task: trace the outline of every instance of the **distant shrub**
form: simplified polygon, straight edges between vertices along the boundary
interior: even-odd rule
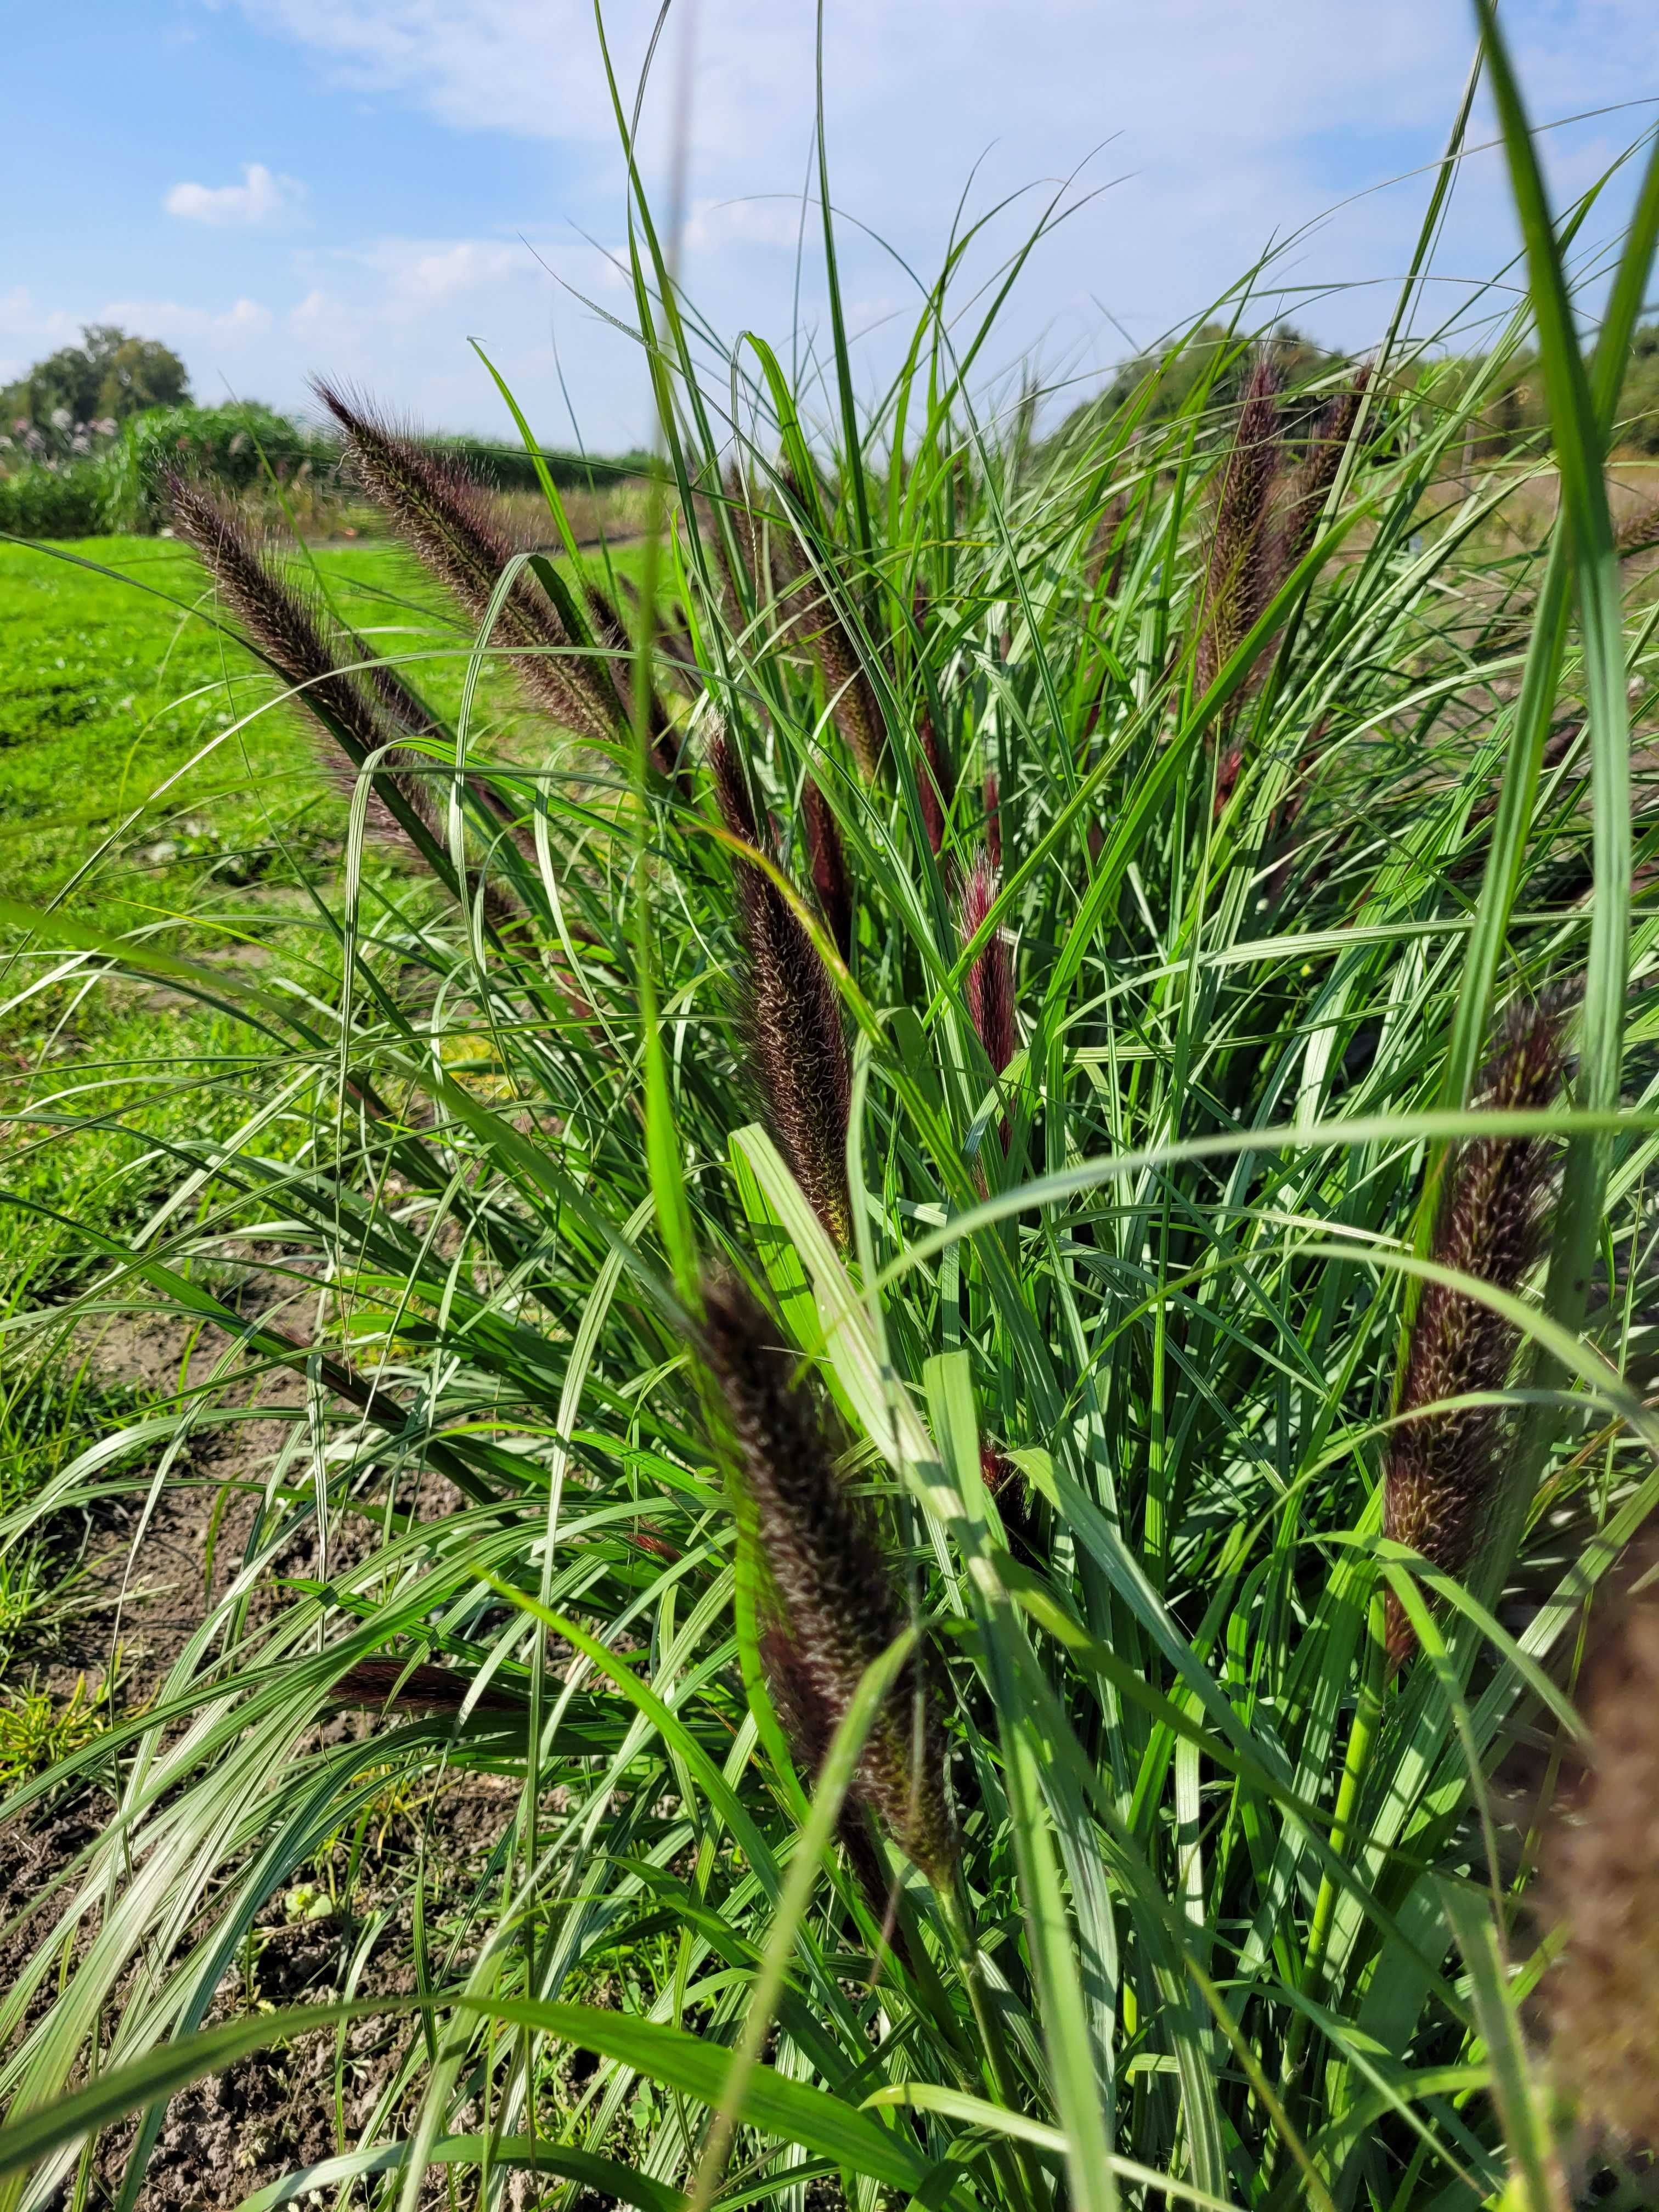
[[[336,433],[307,425],[252,401],[214,409],[185,405],[153,408],[131,417],[107,441],[51,447],[42,434],[26,439],[21,430],[0,451],[0,529],[19,535],[58,536],[154,532],[167,520],[160,483],[168,471],[204,478],[233,495],[289,494],[307,510],[356,495],[343,470],[343,450]],[[440,437],[429,442],[505,493],[538,493],[540,481],[535,459],[523,448],[468,436]],[[648,475],[659,465],[644,452],[599,459],[549,450],[540,456],[554,482],[566,491],[603,491],[631,476]],[[14,453],[16,463],[9,474],[3,471]]]
[[[0,529],[19,535],[60,537],[155,530],[167,520],[156,489],[163,469],[204,475],[234,492],[247,491],[273,476],[280,485],[292,482],[303,467],[338,477],[338,443],[256,403],[214,410],[185,406],[154,408],[127,420],[117,435],[82,455],[72,451],[63,458],[20,434],[12,441],[20,465],[0,475]]]
[[[107,456],[53,465],[33,462],[9,474],[0,474],[0,532],[16,536],[40,538],[71,538],[99,534],[104,530],[109,465]]]
[[[437,437],[429,441],[502,491],[537,491],[540,485],[535,459],[521,444],[507,445],[471,436]],[[540,454],[555,484],[562,489],[603,489],[620,478],[658,473],[660,465],[650,453],[636,449],[615,457],[589,456],[545,449]]]
[[[1659,454],[1659,322],[1641,326],[1635,334],[1632,361],[1621,397],[1620,441],[1644,453]]]
[[[112,325],[83,325],[82,344],[64,348],[33,365],[21,380],[0,391],[0,420],[26,422],[45,430],[58,420],[85,426],[106,417],[113,425],[149,408],[183,404],[190,400],[188,374],[180,357],[161,342],[139,337]]]
[[[105,527],[126,531],[152,531],[165,519],[157,488],[163,471],[204,476],[232,492],[243,492],[274,477],[279,485],[289,482],[307,465],[313,473],[338,474],[338,441],[256,402],[212,409],[187,406],[152,409],[130,421],[112,453]]]

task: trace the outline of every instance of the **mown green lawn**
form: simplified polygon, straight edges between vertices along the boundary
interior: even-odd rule
[[[63,974],[53,946],[54,916],[101,933],[159,927],[164,949],[216,963],[259,957],[258,942],[305,932],[328,957],[304,884],[329,886],[343,858],[349,810],[343,790],[323,773],[299,715],[222,628],[196,558],[168,539],[124,536],[44,547],[0,543],[0,896],[15,908],[0,927],[0,1316],[27,1296],[58,1296],[99,1264],[97,1237],[127,1235],[166,1183],[168,1131],[237,1124],[247,1032],[231,1018],[190,999],[129,981]],[[470,641],[418,570],[385,542],[318,548],[317,574],[340,615],[388,653],[411,655],[409,673],[441,708],[459,704]],[[18,1363],[0,1340],[0,1458],[19,1449],[18,1419],[37,1415],[15,1398]],[[53,1139],[54,1117],[72,1100],[101,1109],[103,1128],[69,1146]],[[368,875],[406,889],[396,855],[374,847]],[[499,672],[486,672],[480,742],[505,691]],[[46,1421],[41,1464],[58,1449],[58,1423]],[[15,927],[19,905],[43,916],[35,933]]]
[[[292,860],[338,838],[344,813],[292,710],[271,705],[272,687],[219,627],[196,559],[168,539],[114,537],[46,548],[0,544],[0,896],[36,906],[66,895],[77,918],[121,926],[191,908],[211,880],[228,886],[292,874]],[[445,703],[459,697],[465,640],[406,561],[383,544],[321,547],[313,555],[319,576],[344,617],[392,650],[419,653],[418,679]]]
[[[82,1340],[36,1342],[4,1326],[28,1306],[59,1304],[106,1270],[110,1250],[139,1231],[173,1179],[173,1136],[234,1130],[244,1118],[250,1035],[228,1012],[134,981],[61,973],[52,915],[104,933],[160,927],[165,950],[234,963],[299,933],[326,965],[331,953],[305,886],[337,888],[349,817],[343,790],[321,770],[307,730],[257,665],[218,625],[213,599],[195,556],[167,538],[118,536],[41,547],[0,542],[0,900],[42,915],[36,933],[0,919],[0,1516],[36,1491],[103,1421],[115,1426],[126,1386],[93,1374]],[[442,711],[459,708],[471,639],[422,571],[385,541],[313,548],[317,580],[340,617],[404,666],[405,675]],[[0,1668],[51,1616],[61,1560],[50,1547],[0,1564]],[[515,738],[508,678],[487,667],[475,700],[474,735],[482,750]],[[373,845],[366,875],[402,900],[430,889],[385,845]],[[70,1112],[88,1117],[69,1141],[61,1125]]]
[[[54,1282],[70,1249],[86,1257],[86,1240],[61,1216],[74,1215],[119,1231],[164,1166],[134,1182],[126,1172],[136,1150],[129,1106],[164,1073],[179,1090],[172,1107],[142,1116],[152,1136],[174,1115],[237,1114],[237,1068],[248,1039],[232,1018],[179,995],[127,981],[61,975],[53,945],[139,928],[160,932],[164,949],[215,962],[260,957],[259,945],[301,932],[329,959],[311,893],[337,888],[348,827],[346,793],[322,768],[301,717],[224,627],[195,556],[167,538],[118,537],[39,546],[0,541],[0,898],[14,909],[0,925],[0,1179],[49,1210],[28,1216],[0,1206],[0,1310],[23,1279]],[[441,713],[459,709],[473,637],[424,572],[385,540],[313,548],[315,584],[341,619],[391,659]],[[12,1117],[68,1082],[99,1091],[125,1132],[68,1149]],[[506,670],[485,667],[471,711],[472,741],[482,753],[545,743],[539,724],[526,731]],[[372,842],[365,875],[401,901],[430,890],[392,848]],[[19,906],[43,917],[35,932],[17,927]],[[52,914],[76,926],[55,940]]]

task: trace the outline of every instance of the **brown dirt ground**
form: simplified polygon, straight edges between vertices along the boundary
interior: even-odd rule
[[[280,1437],[276,1420],[202,1433],[180,1480],[169,1480],[136,1546],[140,1501],[103,1508],[88,1536],[77,1597],[88,1601],[42,1650],[15,1654],[14,1665],[64,1699],[79,1680],[103,1681],[119,1611],[119,1705],[132,1711],[156,1689],[240,1557],[253,1512],[252,1492]],[[420,1869],[428,1942],[436,1958],[469,1904],[514,1805],[515,1785],[494,1777],[453,1774],[435,1791],[389,1796],[345,1914],[318,1919],[292,1917],[280,1894],[261,1912],[253,1935],[252,1983],[243,1966],[225,1978],[210,2014],[210,2026],[258,2006],[325,2002],[341,1995],[367,1921],[385,1915],[356,1984],[356,1994],[402,1993],[415,1986],[410,1960],[414,1887]],[[352,2146],[418,2027],[405,2018],[356,2022],[339,2042],[331,2032],[256,2054],[173,2098],[137,2200],[137,2212],[228,2212],[256,2188]],[[109,1799],[97,1790],[83,1790],[0,1828],[0,1988],[9,1987],[50,1923],[50,1909],[17,1923],[23,1909],[97,1837]],[[164,1388],[176,1381],[185,1344],[178,1334],[121,1324],[92,1347],[94,1368],[115,1379]],[[135,2130],[129,2123],[100,2144],[92,2201],[114,2201]],[[374,1731],[374,1715],[345,1711],[317,1732],[318,1745]],[[424,1486],[423,1511],[435,1516],[453,1509],[455,1496],[434,1477]],[[302,1536],[278,1564],[285,1575],[312,1570],[312,1539]],[[219,1513],[211,1579],[203,1573],[210,1525],[227,1484],[233,1492]],[[262,1403],[283,1403],[283,1381],[261,1378]],[[349,1526],[331,1540],[331,1564],[354,1547]],[[433,2202],[447,2201],[447,2185],[434,2173]],[[346,1852],[342,1843],[331,1871],[343,1873]]]

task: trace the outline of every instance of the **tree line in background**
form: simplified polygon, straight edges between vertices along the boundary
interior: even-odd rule
[[[156,488],[163,470],[205,477],[227,490],[335,512],[350,499],[338,436],[252,401],[207,409],[193,404],[185,364],[167,345],[106,324],[85,326],[82,344],[59,349],[0,392],[0,534],[62,538],[156,529],[164,519]],[[1545,395],[1534,353],[1515,348],[1501,363],[1483,352],[1425,351],[1401,373],[1426,410],[1462,416],[1467,425],[1455,459],[1468,468],[1541,453],[1548,442]],[[1103,390],[1071,413],[1057,434],[1070,437],[1083,421],[1139,407],[1148,425],[1172,419],[1214,371],[1214,353],[1237,346],[1237,334],[1219,324],[1207,325],[1175,348],[1134,356],[1122,363]],[[1636,330],[1620,405],[1619,446],[1640,455],[1659,454],[1659,322]],[[506,491],[536,491],[537,456],[473,436],[444,437],[441,445]],[[602,458],[549,449],[538,456],[561,489],[597,489],[652,469],[652,457],[640,451]],[[1340,360],[1287,325],[1266,342],[1295,417],[1294,392]],[[1027,440],[1035,426],[1039,394],[1032,388],[1019,404]],[[1229,400],[1237,397],[1224,375],[1215,387]]]
[[[35,364],[22,378],[0,392],[0,417],[14,439],[88,436],[106,424],[114,427],[145,410],[187,404],[191,397],[186,368],[178,355],[159,341],[140,337],[112,325],[84,325],[81,345],[64,347]]]
[[[67,537],[154,530],[164,519],[157,487],[164,471],[204,477],[228,491],[342,507],[354,496],[342,471],[342,444],[335,431],[307,425],[255,400],[204,409],[194,404],[184,362],[165,345],[109,325],[86,325],[82,345],[60,349],[0,392],[0,532],[30,537]],[[651,457],[641,451],[601,458],[550,449],[538,456],[468,435],[441,438],[443,448],[483,473],[503,491],[536,491],[538,457],[562,489],[596,488],[652,469]]]
[[[1423,351],[1395,374],[1430,414],[1465,421],[1457,455],[1470,463],[1542,453],[1549,436],[1546,394],[1534,350],[1506,344],[1501,361],[1486,351],[1442,348]],[[1062,429],[1068,435],[1094,415],[1106,419],[1137,404],[1148,424],[1170,421],[1184,411],[1198,387],[1209,383],[1230,404],[1238,400],[1243,369],[1215,378],[1214,356],[1237,349],[1237,332],[1211,323],[1172,349],[1135,356],[1121,365],[1103,392],[1073,411]],[[1645,455],[1659,454],[1659,321],[1635,330],[1619,407],[1613,447]],[[1288,394],[1326,374],[1343,359],[1285,325],[1272,334],[1262,349]]]

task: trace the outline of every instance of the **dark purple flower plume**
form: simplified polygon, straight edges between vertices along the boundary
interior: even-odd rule
[[[835,1723],[814,1670],[808,1666],[794,1638],[776,1621],[762,1631],[760,1656],[769,1696],[799,1768],[810,1784],[817,1781],[834,1735]],[[872,1913],[884,1923],[889,1909],[890,1883],[869,1822],[874,1808],[865,1799],[856,1776],[842,1803],[836,1833]]]
[[[1650,499],[1641,502],[1626,513],[1614,527],[1615,550],[1620,558],[1626,558],[1659,545],[1659,499]]]
[[[1012,1552],[1035,1559],[1040,1557],[1036,1519],[1026,1480],[1006,1451],[991,1438],[982,1437],[980,1449],[981,1476],[986,1490],[994,1504]]]
[[[411,1662],[394,1656],[368,1658],[357,1662],[333,1683],[329,1695],[338,1703],[398,1711],[459,1714],[473,1686],[471,1678],[448,1668],[428,1662]],[[529,1699],[494,1680],[476,1697],[471,1711],[523,1717]]]
[[[611,678],[621,697],[633,701],[635,642],[617,608],[599,585],[591,580],[585,585],[585,595],[594,639],[611,658]],[[684,734],[677,729],[654,684],[647,687],[645,701],[647,744],[656,769],[683,799],[690,798],[691,777],[684,754]]]
[[[1207,690],[1261,613],[1269,599],[1271,502],[1282,456],[1278,417],[1279,372],[1266,356],[1257,358],[1249,375],[1232,440],[1212,487],[1210,541],[1205,566],[1194,675],[1199,691]]]
[[[350,467],[357,481],[425,566],[450,590],[473,621],[483,621],[498,584],[517,552],[501,528],[486,489],[460,466],[349,401],[337,389],[319,380],[314,388],[344,432]],[[529,573],[520,570],[497,614],[492,640],[514,650],[514,672],[530,696],[560,725],[599,743],[614,740],[629,721],[605,662],[580,653],[556,609]]]
[[[847,1175],[846,1146],[851,1108],[851,1064],[836,988],[806,929],[770,877],[754,863],[734,854],[733,872],[745,963],[742,988],[744,1024],[768,1124],[796,1178],[833,1239],[844,1249],[852,1241],[852,1209]],[[738,757],[723,734],[711,743],[708,756],[720,814],[727,831],[758,852],[767,851]]]
[[[976,955],[967,974],[966,994],[971,1020],[994,1068],[999,1075],[1006,1068],[1018,1046],[1012,967],[1006,938],[999,926]],[[998,877],[987,855],[978,857],[963,885],[961,904],[961,927],[963,944],[969,942],[988,916],[999,892]],[[1002,1142],[1007,1146],[1006,1121],[1001,1126]]]
[[[380,753],[371,787],[372,819],[378,830],[414,842],[425,858],[447,872],[446,811],[431,761],[398,741],[431,729],[426,708],[394,672],[378,664],[366,642],[348,632],[337,645],[325,635],[325,610],[255,543],[242,520],[201,483],[174,475],[165,480],[174,528],[196,551],[250,642],[295,690],[295,699],[330,742],[323,764],[349,794],[368,758]],[[496,878],[485,881],[485,911],[497,926],[516,919],[521,910]],[[490,787],[473,777],[468,787],[495,819],[502,821],[506,805]]]
[[[836,603],[799,550],[788,514],[757,509],[734,462],[722,479],[722,496],[739,556],[758,609],[770,598],[780,637],[805,643],[820,668],[832,720],[864,777],[871,781],[878,771],[885,739],[880,711],[861,657]],[[786,468],[780,479],[788,501],[801,511],[810,511],[795,476]],[[737,627],[738,604],[728,557],[722,549],[720,559],[732,588],[726,614]]]
[[[1314,423],[1303,459],[1285,480],[1272,529],[1266,598],[1269,599],[1306,553],[1313,539],[1353,432],[1370,372],[1362,367],[1348,385],[1328,402]]]
[[[1127,495],[1119,492],[1109,500],[1103,510],[1092,536],[1084,572],[1091,590],[1109,598],[1116,592],[1127,550],[1124,526],[1130,513]]]
[[[873,781],[878,771],[884,744],[884,731],[874,690],[852,635],[830,593],[811,596],[801,619],[821,671],[833,721],[866,781]]]
[[[1384,1532],[1446,1571],[1461,1572],[1477,1549],[1497,1475],[1506,1425],[1499,1406],[1425,1413],[1444,1400],[1503,1389],[1514,1359],[1515,1332],[1489,1305],[1449,1285],[1425,1284],[1414,1317],[1399,1411],[1403,1419],[1393,1431],[1384,1487]],[[1462,1145],[1448,1164],[1431,1255],[1438,1265],[1513,1294],[1534,1261],[1553,1165],[1553,1149],[1542,1139],[1489,1137]],[[1491,1109],[1543,1109],[1557,1097],[1565,1066],[1560,1015],[1554,1007],[1534,1005],[1510,1019],[1503,1042],[1486,1073],[1480,1103]],[[1397,1666],[1409,1655],[1415,1640],[1409,1620],[1391,1592],[1387,1629],[1390,1659]]]
[[[826,926],[843,959],[850,956],[854,934],[854,902],[845,853],[836,817],[820,788],[809,773],[804,780],[802,799],[811,875]]]
[[[909,1617],[869,1510],[849,1490],[836,1467],[813,1389],[779,1339],[778,1328],[744,1285],[733,1277],[706,1279],[702,1351],[722,1399],[759,1526],[760,1541],[776,1595],[788,1652],[787,1690],[806,1756],[827,1741],[846,1712],[866,1669],[903,1632]],[[867,1739],[857,1771],[857,1795],[933,1882],[949,1881],[957,1853],[954,1822],[945,1786],[945,1742],[926,1665],[911,1662],[891,1691]]]
[[[956,797],[955,771],[937,733],[931,715],[924,709],[921,721],[920,734],[922,764],[918,779],[918,792],[926,830],[932,853],[937,857],[942,850],[945,822]]]

